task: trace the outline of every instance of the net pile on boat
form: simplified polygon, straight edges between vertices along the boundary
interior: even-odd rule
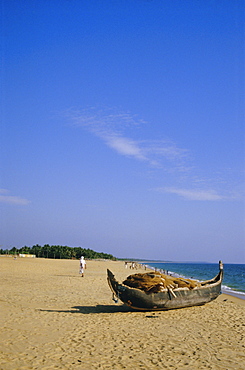
[[[174,277],[168,275],[162,274],[159,272],[152,272],[148,273],[138,273],[128,276],[126,280],[123,281],[123,284],[130,287],[139,289],[144,291],[147,293],[156,293],[168,290],[172,291],[178,288],[182,288],[193,289],[196,287],[200,287],[201,283],[197,281],[189,279],[180,278]]]

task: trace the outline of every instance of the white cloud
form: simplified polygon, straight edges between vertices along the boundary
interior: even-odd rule
[[[164,188],[161,188],[155,189],[162,192],[175,194],[184,198],[188,200],[207,201],[215,201],[224,199],[226,197],[224,197],[220,195],[214,190],[210,190],[192,189],[181,189],[175,188],[168,187]]]
[[[0,202],[3,203],[19,205],[26,205],[30,203],[30,201],[24,198],[18,196],[8,195],[9,191],[5,189],[0,189]]]
[[[210,201],[229,200],[241,199],[241,194],[235,193],[231,180],[232,176],[227,177],[226,171],[218,172],[208,175],[201,169],[194,165],[192,156],[189,150],[184,148],[180,148],[175,142],[165,138],[148,138],[149,132],[147,130],[147,139],[138,136],[144,134],[144,127],[149,124],[135,115],[125,112],[119,112],[115,109],[107,108],[100,109],[93,107],[91,108],[77,111],[73,110],[66,111],[66,115],[73,124],[86,130],[100,139],[111,149],[120,155],[144,162],[154,170],[155,179],[160,182],[164,181],[164,187],[158,187],[158,191],[174,194],[188,200]]]
[[[116,112],[111,109],[106,109],[96,110],[96,108],[89,109],[78,111],[73,111],[71,110],[65,113],[72,121],[77,126],[83,127],[98,137],[105,142],[105,144],[121,155],[129,156],[137,160],[142,160],[155,167],[164,168],[171,165],[171,171],[175,170],[184,169],[183,161],[186,157],[188,153],[187,149],[178,148],[177,145],[169,140],[154,140],[148,139],[146,140],[130,138],[128,134],[133,128],[134,130],[133,134],[137,133],[139,128],[146,124],[146,122],[138,117],[127,112]]]
[[[148,160],[146,156],[143,154],[143,150],[142,150],[137,142],[131,139],[125,137],[121,137],[116,135],[109,135],[105,137],[104,138],[108,146],[114,149],[120,154],[133,157],[140,160]]]

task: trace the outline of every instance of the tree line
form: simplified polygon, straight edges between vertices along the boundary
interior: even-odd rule
[[[26,246],[19,248],[14,247],[9,250],[0,249],[0,254],[8,254],[12,255],[23,254],[32,254],[39,258],[67,259],[79,259],[82,255],[86,259],[104,259],[117,260],[113,255],[102,252],[97,252],[89,248],[75,247],[63,246],[57,245],[53,245],[45,244],[43,247],[37,244],[31,247]]]

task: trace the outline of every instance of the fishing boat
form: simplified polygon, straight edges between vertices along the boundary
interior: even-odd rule
[[[191,289],[181,287],[173,289],[169,288],[164,289],[156,293],[152,292],[146,292],[140,289],[127,286],[123,283],[118,282],[112,272],[108,268],[107,273],[107,280],[113,294],[113,299],[116,303],[120,299],[125,304],[134,309],[147,311],[152,310],[166,310],[202,305],[207,303],[217,298],[221,293],[221,286],[223,278],[223,265],[221,261],[219,263],[219,273],[213,279],[201,282],[195,287]]]

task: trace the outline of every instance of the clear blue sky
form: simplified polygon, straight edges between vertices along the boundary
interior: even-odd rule
[[[245,263],[244,164],[244,36],[245,2],[240,0],[186,0],[109,0],[2,0],[1,49],[2,64],[1,75],[1,120],[0,247],[5,248],[49,244],[79,246],[113,254],[117,257],[127,257],[182,261],[197,261]]]

